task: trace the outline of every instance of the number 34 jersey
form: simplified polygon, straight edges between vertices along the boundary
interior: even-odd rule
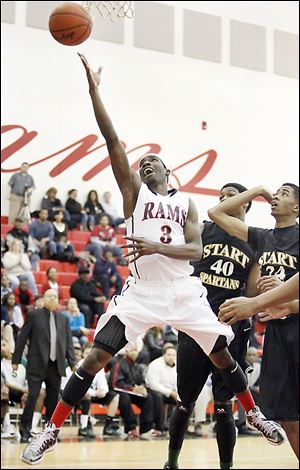
[[[184,228],[186,221],[189,208],[189,197],[186,195],[176,190],[170,190],[166,196],[161,195],[150,190],[147,185],[143,183],[140,188],[135,208],[131,217],[126,220],[126,230],[128,236],[142,237],[155,242],[170,245],[185,245]],[[188,261],[175,259],[158,254],[144,255],[129,265],[131,271],[134,277],[142,280],[149,281],[167,282],[190,275],[193,270]]]
[[[255,256],[255,252],[249,244],[237,238],[231,236],[216,224],[212,222],[205,221],[202,234],[203,250],[203,255],[201,261],[197,262],[193,262],[194,271],[193,275],[199,277],[206,288],[208,292],[208,300],[213,310],[217,315],[220,305],[227,299],[236,297],[241,295],[248,277],[249,272],[254,262]]]

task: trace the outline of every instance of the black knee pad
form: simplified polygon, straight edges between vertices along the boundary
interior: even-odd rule
[[[221,423],[222,422],[234,421],[233,416],[232,408],[232,404],[214,404],[214,411],[216,419],[216,421]]]
[[[102,349],[109,353],[113,356],[125,346],[128,342],[125,335],[125,326],[114,314],[108,321],[103,328],[99,331],[94,339],[94,347]]]

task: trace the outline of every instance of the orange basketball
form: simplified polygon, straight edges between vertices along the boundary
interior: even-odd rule
[[[89,14],[81,5],[74,3],[66,3],[53,10],[49,18],[49,29],[55,40],[64,45],[73,46],[83,43],[90,36],[92,29],[92,20]]]

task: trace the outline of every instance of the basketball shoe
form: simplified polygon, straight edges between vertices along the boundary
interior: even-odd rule
[[[49,422],[45,427],[42,432],[29,443],[22,452],[21,459],[24,462],[31,465],[38,464],[43,458],[45,453],[53,450],[56,445],[58,436],[59,430],[53,423]]]
[[[285,432],[281,426],[277,423],[273,421],[267,419],[261,412],[258,406],[256,406],[246,414],[247,423],[250,429],[258,430],[268,441],[270,443],[274,445],[280,445],[285,442],[286,438]]]

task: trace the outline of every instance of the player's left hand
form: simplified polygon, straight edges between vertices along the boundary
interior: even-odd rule
[[[157,253],[157,243],[142,237],[138,237],[132,236],[131,237],[125,236],[124,238],[135,243],[125,245],[121,245],[121,248],[126,248],[131,250],[128,253],[123,256],[125,257],[132,257],[129,261],[130,264],[138,259],[142,256]]]
[[[257,289],[262,293],[266,292],[277,287],[283,283],[276,275],[272,275],[274,276],[263,276],[258,279],[257,284]]]
[[[266,322],[270,320],[280,319],[283,318],[290,313],[288,308],[284,305],[280,305],[275,307],[266,309],[265,311],[261,312],[258,313],[259,320],[262,322]]]
[[[252,309],[252,303],[250,298],[242,297],[237,297],[239,298],[234,298],[226,300],[220,307],[218,317],[220,321],[229,325],[232,325],[238,321],[249,318],[255,313]]]

